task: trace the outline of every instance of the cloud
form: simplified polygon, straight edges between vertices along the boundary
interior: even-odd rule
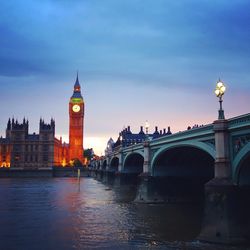
[[[173,1],[167,0],[84,0],[24,0],[1,0],[0,15],[0,89],[3,103],[9,102],[8,110],[1,104],[1,127],[12,114],[21,118],[27,114],[33,122],[31,131],[36,129],[40,115],[48,119],[52,116],[56,118],[57,130],[59,134],[66,134],[68,129],[67,102],[72,90],[76,70],[80,71],[80,79],[86,100],[86,131],[91,137],[107,135],[118,132],[122,126],[135,124],[137,128],[150,116],[156,121],[161,119],[162,124],[169,119],[173,121],[177,119],[181,125],[183,108],[190,101],[190,117],[203,98],[210,103],[205,97],[212,95],[216,80],[220,77],[230,86],[228,91],[233,93],[237,89],[249,95],[250,91],[249,77],[250,49],[249,14],[250,4],[248,0],[231,1],[221,0],[217,2],[192,0]],[[167,110],[175,102],[175,110]],[[187,93],[199,96],[197,100]],[[245,107],[249,106],[244,98]],[[26,100],[32,100],[31,104]]]
[[[0,52],[0,75],[18,75],[53,74],[64,73],[69,70],[83,69],[87,72],[94,72],[101,78],[107,74],[120,79],[125,76],[129,78],[140,77],[142,82],[146,83],[150,73],[155,76],[155,82],[160,84],[165,79],[174,79],[183,85],[178,76],[182,72],[186,72],[187,78],[193,78],[192,76],[206,71],[223,72],[235,67],[243,72],[248,62],[249,48],[248,43],[250,36],[248,30],[249,17],[247,11],[249,5],[246,1],[242,1],[238,4],[221,1],[215,4],[208,1],[139,1],[86,1],[17,1],[4,1],[0,12],[1,20],[0,30],[4,38],[0,42],[0,46],[6,48]]]

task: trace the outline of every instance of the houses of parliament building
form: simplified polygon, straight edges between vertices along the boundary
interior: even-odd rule
[[[52,169],[53,166],[72,166],[75,160],[79,161],[84,165],[83,144],[84,112],[84,101],[81,92],[81,88],[77,74],[76,80],[74,86],[74,90],[69,102],[69,143],[62,142],[62,138],[59,139],[55,137],[55,121],[51,119],[50,123],[45,123],[44,120],[40,119],[39,128],[39,133],[29,134],[29,122],[25,118],[21,123],[13,119],[9,119],[7,123],[6,134],[5,138],[1,137],[0,140],[0,167],[10,167],[10,169],[35,169],[39,170]]]

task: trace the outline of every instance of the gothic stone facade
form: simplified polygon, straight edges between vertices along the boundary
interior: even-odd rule
[[[13,118],[11,122],[10,118],[7,125],[6,134],[6,138],[0,138],[0,167],[10,167],[13,169],[51,169],[54,164],[54,147],[55,123],[52,118],[50,124],[45,124],[43,120],[40,120],[39,129],[39,134],[28,134],[29,126],[29,122],[25,118],[21,124],[16,120],[15,122]]]

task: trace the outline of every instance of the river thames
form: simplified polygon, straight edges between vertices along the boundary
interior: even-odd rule
[[[6,250],[11,249],[59,249],[63,250],[77,249],[230,249],[226,246],[215,246],[199,242],[195,239],[200,231],[203,209],[201,204],[185,204],[179,205],[173,204],[163,205],[137,204],[133,202],[135,191],[135,186],[117,187],[109,187],[91,178],[81,178],[80,184],[76,178],[38,178],[32,179],[11,178],[7,179],[0,179],[0,249]],[[230,247],[231,249],[241,249],[237,247]]]

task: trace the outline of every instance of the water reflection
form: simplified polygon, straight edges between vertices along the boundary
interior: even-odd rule
[[[0,186],[0,235],[1,249],[101,249],[155,249],[186,249],[216,249],[208,245],[201,245],[191,241],[198,235],[201,223],[202,206],[198,204],[166,205],[154,205],[136,204],[132,202],[135,193],[134,186],[111,188],[90,178],[82,178],[80,182],[73,178],[58,178],[56,179],[1,179]]]

